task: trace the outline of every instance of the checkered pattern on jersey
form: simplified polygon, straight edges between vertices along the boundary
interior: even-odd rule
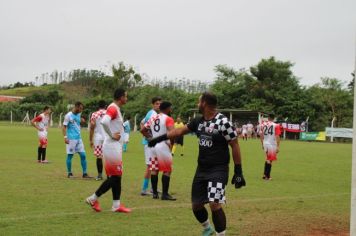
[[[219,112],[206,128],[209,133],[209,131],[212,132],[217,131],[221,133],[228,142],[237,138],[237,133],[235,128],[232,124],[228,119],[227,117],[220,113]]]
[[[150,157],[149,160],[149,168],[152,172],[152,170],[155,171],[159,171],[159,169],[158,158],[156,157]]]
[[[208,185],[208,198],[209,202],[224,203],[225,203],[226,198],[225,197],[225,184],[218,182],[210,182],[209,180]]]
[[[102,145],[98,145],[94,146],[94,155],[97,157],[102,157],[103,153],[102,155]]]
[[[98,119],[98,118],[104,116],[105,114],[105,110],[103,109],[101,109],[97,111],[93,113],[92,112],[91,119],[89,120],[94,121]]]

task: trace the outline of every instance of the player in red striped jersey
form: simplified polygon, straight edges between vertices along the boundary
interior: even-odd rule
[[[31,124],[38,130],[39,143],[38,150],[38,163],[48,163],[48,160],[46,160],[46,150],[48,142],[47,136],[48,134],[48,129],[50,118],[51,109],[49,106],[45,106],[42,113],[31,120]]]
[[[264,168],[264,172],[263,179],[267,180],[271,180],[271,176],[270,175],[272,166],[272,162],[277,160],[277,154],[279,151],[281,130],[279,125],[273,122],[275,117],[273,113],[268,116],[268,121],[262,123],[261,126],[260,133],[260,137],[262,145],[262,148],[266,154],[266,159]]]

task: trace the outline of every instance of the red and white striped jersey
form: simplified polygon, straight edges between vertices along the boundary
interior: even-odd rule
[[[263,143],[266,144],[273,145],[277,145],[276,135],[277,136],[279,136],[281,134],[280,125],[275,123],[271,121],[265,121],[261,123],[261,128],[260,132],[262,136],[263,134]]]
[[[168,130],[167,127],[174,127],[174,119],[165,114],[161,113],[151,117],[144,125],[145,128],[151,130],[152,136],[154,138],[167,133]]]
[[[43,130],[46,131],[48,130],[49,120],[49,115],[44,115],[46,114],[42,113],[41,114],[36,117],[35,116],[34,122],[36,122],[38,127]]]
[[[101,109],[97,111],[93,113],[92,113],[90,121],[93,122],[95,122],[94,136],[93,139],[96,140],[104,140],[105,135],[104,132],[103,128],[101,123],[100,123],[105,114],[106,114],[106,110],[105,109]]]

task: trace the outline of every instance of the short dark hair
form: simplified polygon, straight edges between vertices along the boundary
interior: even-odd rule
[[[119,88],[115,90],[114,95],[114,100],[118,100],[119,99],[123,96],[124,96],[126,91],[124,89],[120,88]]]
[[[171,103],[167,101],[163,101],[160,105],[159,109],[162,111],[167,109],[171,107],[173,105]]]
[[[129,120],[131,119],[131,116],[129,114],[126,119]]]
[[[161,101],[163,99],[159,96],[155,96],[157,97],[153,97],[151,101],[152,105],[153,104],[158,101]]]
[[[75,107],[77,107],[83,106],[83,103],[79,101],[75,102],[74,106],[75,104]]]
[[[98,108],[101,109],[107,108],[106,107],[106,102],[103,100],[99,100],[98,104]]]
[[[205,92],[203,93],[202,93],[201,97],[201,101],[207,102],[206,103],[210,106],[215,106],[213,107],[217,106],[217,99],[216,95],[212,94],[214,93],[209,92]]]
[[[48,106],[44,106],[43,111],[45,111],[51,108]]]
[[[273,119],[275,118],[275,114],[273,113],[269,113],[268,116],[268,118]]]

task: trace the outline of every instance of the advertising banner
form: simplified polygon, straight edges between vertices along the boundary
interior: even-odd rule
[[[326,133],[324,132],[304,132],[300,133],[300,140],[307,141],[325,141],[326,139]]]
[[[331,137],[349,138],[352,138],[353,134],[353,129],[349,128],[333,128],[327,127],[326,130],[326,136]]]

